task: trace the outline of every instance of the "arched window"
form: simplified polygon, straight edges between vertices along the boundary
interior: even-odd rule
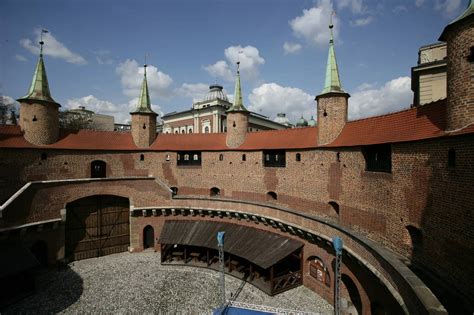
[[[193,133],[193,131],[191,127],[189,130],[188,128],[188,133],[191,134]]]
[[[177,130],[175,130],[175,134],[178,134],[180,132]]]
[[[448,150],[448,167],[454,168],[456,165],[456,151],[452,148]]]
[[[143,233],[143,248],[145,249],[150,248],[154,248],[154,230],[152,226],[148,225],[144,228]]]
[[[105,178],[106,176],[106,162],[100,160],[96,160],[92,162],[91,163],[91,178]]]
[[[204,133],[209,133],[210,131],[210,129],[207,125],[204,129]]]
[[[267,193],[267,201],[277,200],[277,194],[275,192],[271,191],[270,191],[268,192]]]
[[[172,194],[173,195],[177,195],[178,193],[178,188],[176,187],[170,187]]]
[[[141,154],[140,157],[140,161],[144,161],[144,154]]]
[[[166,154],[165,159],[167,160],[165,161],[170,161],[170,154]],[[178,153],[178,161],[180,157],[180,156]]]
[[[297,162],[301,161],[301,154],[300,153],[296,153],[296,161],[299,161]]]
[[[326,286],[330,286],[331,282],[330,281],[330,274],[328,269],[321,259],[320,258],[315,256],[310,256],[312,257],[308,258],[310,276],[311,276],[320,282],[326,285]]]
[[[246,154],[243,154],[242,157],[242,161],[246,161]]]
[[[339,205],[337,202],[332,201],[328,203],[328,204],[333,211],[338,215],[339,215],[340,206]]]
[[[184,160],[187,161],[189,161],[189,154],[185,154],[184,156]]]
[[[223,161],[224,157],[223,154],[220,154],[219,157],[219,161]]]
[[[213,197],[219,197],[220,195],[220,189],[216,187],[214,187],[210,189],[210,196]]]
[[[194,154],[193,156],[193,160],[196,161],[200,160],[199,159],[199,158],[198,154]]]

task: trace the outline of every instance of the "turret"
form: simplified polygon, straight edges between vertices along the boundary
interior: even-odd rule
[[[151,105],[147,82],[146,69],[147,65],[145,63],[144,68],[144,76],[140,95],[136,110],[130,113],[132,117],[131,126],[131,131],[133,139],[135,143],[138,147],[149,147],[154,141],[156,137],[156,122],[157,114],[151,109]]]
[[[240,62],[237,62],[237,75],[234,96],[234,103],[227,111],[227,128],[226,143],[229,148],[236,148],[240,146],[245,140],[247,133],[248,126],[249,122],[249,111],[244,107],[242,97],[240,81],[240,75],[239,68]]]
[[[474,123],[474,78],[473,80],[474,67],[474,1],[471,0],[465,12],[444,28],[439,40],[447,42],[447,130],[455,130],[463,128]]]
[[[327,64],[324,90],[320,94],[316,96],[317,106],[318,143],[320,145],[328,144],[335,140],[342,130],[347,122],[348,106],[348,98],[351,96],[343,90],[340,82],[334,47],[333,30],[332,18],[329,26],[330,32],[329,50]]]
[[[43,47],[44,43],[41,39],[40,43],[40,53],[31,85],[28,94],[16,100],[20,103],[20,127],[26,140],[31,143],[37,145],[45,145],[54,143],[58,140],[59,132],[59,109],[60,105],[51,97],[45,68],[43,58]],[[43,32],[48,32],[42,30],[41,37]]]

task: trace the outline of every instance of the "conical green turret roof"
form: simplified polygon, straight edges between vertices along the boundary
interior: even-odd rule
[[[149,93],[147,82],[146,69],[147,65],[144,65],[144,76],[140,95],[138,103],[135,111],[130,114],[134,114],[141,113],[146,114],[157,114],[151,109],[151,105]]]
[[[440,41],[446,41],[446,32],[450,27],[467,18],[473,14],[474,12],[474,0],[470,0],[470,1],[466,9],[460,16],[455,19],[449,24],[446,26],[439,38]]]
[[[331,93],[346,93],[342,88],[339,76],[338,68],[335,53],[334,46],[333,31],[332,16],[331,21],[329,26],[330,30],[329,52],[327,62],[325,82],[324,88],[320,94]]]
[[[232,106],[228,109],[229,113],[231,111],[243,111],[247,112],[248,111],[243,104],[242,94],[241,90],[240,75],[239,66],[240,62],[237,62],[237,74],[235,87],[234,98],[234,102]]]
[[[43,54],[42,52],[44,43],[41,40],[40,44],[41,46],[40,50],[40,54],[29,90],[27,94],[20,98],[16,100],[20,102],[25,100],[40,101],[49,102],[54,103],[60,106],[51,96],[45,68],[43,58]]]

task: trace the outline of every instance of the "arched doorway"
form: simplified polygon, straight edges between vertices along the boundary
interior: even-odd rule
[[[154,248],[154,230],[152,226],[148,225],[144,228],[143,235],[143,245],[144,249],[150,248]]]
[[[356,285],[350,277],[346,274],[342,274],[341,279],[342,284],[341,289],[341,308],[347,312],[353,315],[362,314],[362,303],[360,295]]]
[[[92,162],[91,163],[91,178],[105,178],[106,176],[106,162],[100,160],[96,160]]]
[[[127,251],[130,242],[129,233],[129,200],[123,197],[104,195],[97,195],[76,200],[66,205],[66,260],[70,261],[102,256]]]
[[[48,265],[48,250],[46,242],[42,241],[38,241],[32,245],[30,249],[31,253],[33,254],[40,264],[41,267],[47,267]]]

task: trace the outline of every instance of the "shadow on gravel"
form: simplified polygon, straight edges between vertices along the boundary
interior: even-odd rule
[[[36,289],[34,293],[19,301],[6,307],[2,310],[2,314],[19,314],[57,313],[66,309],[77,301],[81,297],[83,290],[83,279],[74,271],[68,266],[64,266],[57,269],[49,269],[38,271],[36,278]]]

